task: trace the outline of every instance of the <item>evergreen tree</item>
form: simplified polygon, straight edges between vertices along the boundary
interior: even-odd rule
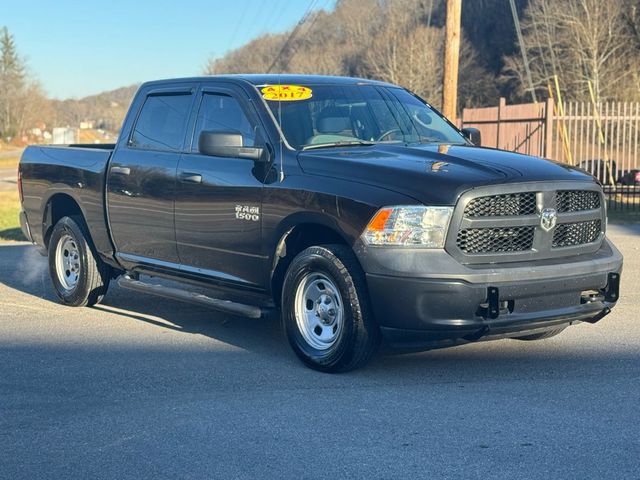
[[[24,63],[18,54],[13,37],[5,26],[0,31],[0,135],[6,138],[13,136],[17,133],[17,111],[19,99],[26,87],[26,73]]]

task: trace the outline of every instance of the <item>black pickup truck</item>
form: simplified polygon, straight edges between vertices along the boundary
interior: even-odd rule
[[[355,78],[285,75],[229,75],[148,82],[139,88],[115,145],[30,146],[24,153],[19,168],[22,231],[48,257],[52,283],[61,302],[74,307],[99,303],[113,278],[124,288],[192,302],[255,318],[280,309],[284,331],[295,353],[311,368],[329,372],[350,370],[367,363],[382,340],[411,349],[425,349],[505,337],[533,340],[549,337],[580,321],[594,323],[609,313],[618,298],[622,256],[605,235],[607,213],[600,184],[583,170],[538,158],[480,147],[479,131],[459,130],[421,98],[396,85]],[[196,293],[194,286],[211,287],[211,295]],[[178,282],[156,282],[149,277],[161,277]]]

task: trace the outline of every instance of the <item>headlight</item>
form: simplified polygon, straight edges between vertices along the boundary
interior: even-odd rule
[[[443,248],[452,212],[453,207],[403,206],[381,208],[370,221],[363,234],[364,241],[370,245],[385,246],[400,246],[430,248]]]

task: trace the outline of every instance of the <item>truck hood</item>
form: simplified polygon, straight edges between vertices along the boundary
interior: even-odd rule
[[[594,181],[593,177],[578,168],[539,158],[500,150],[470,146],[427,145],[407,146],[395,144],[379,144],[371,146],[320,149],[301,152],[298,157],[302,169],[305,173],[347,180],[379,187],[407,195],[425,204],[438,205],[454,205],[462,193],[475,187],[495,184],[544,181]]]

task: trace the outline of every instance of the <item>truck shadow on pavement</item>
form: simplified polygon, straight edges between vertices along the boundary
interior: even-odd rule
[[[7,244],[0,247],[0,283],[15,291],[16,295],[6,294],[0,295],[0,303],[6,299],[10,305],[30,304],[31,308],[41,307],[43,316],[47,314],[48,307],[46,302],[53,302],[52,309],[69,309],[80,318],[93,318],[97,321],[112,319],[114,315],[175,332],[201,335],[251,351],[287,353],[287,347],[277,319],[272,316],[262,319],[256,320],[228,315],[211,309],[150,295],[141,294],[117,287],[117,281],[112,281],[107,294],[100,304],[90,308],[77,308],[61,306],[50,283],[46,258],[37,253],[31,245],[19,244]],[[33,302],[17,292],[38,298]],[[162,280],[154,278],[152,283],[166,283]]]
[[[585,335],[602,335],[602,326],[573,326],[559,337],[542,342],[526,343],[514,340],[502,340],[418,353],[397,352],[384,347],[368,367],[348,375],[352,379],[376,379],[397,384],[412,382],[444,383],[512,378],[533,379],[537,377],[551,377],[564,378],[568,374],[592,377],[613,370],[618,370],[628,352],[621,351],[604,353],[593,349]],[[272,367],[294,369],[288,374],[298,376],[294,372],[308,372],[289,349],[278,319],[275,315],[259,320],[231,316],[205,308],[121,289],[114,282],[101,305],[85,309],[73,309],[72,317],[89,322],[101,322],[101,329],[114,328],[113,348],[136,348],[115,338],[126,338],[129,333],[120,329],[131,327],[131,335],[151,336],[140,343],[140,349],[153,348],[160,350],[168,347],[165,339],[155,344],[157,332],[149,331],[127,321],[143,322],[166,333],[174,332],[207,337],[215,342],[207,343],[206,339],[198,339],[196,349],[200,352],[203,348],[213,356],[228,357],[230,345],[252,354],[251,364],[261,372]],[[30,305],[36,314],[46,318],[49,312],[69,307],[60,306],[50,285],[45,258],[40,256],[31,245],[16,244],[0,247],[0,289],[0,307],[4,309]],[[193,348],[189,342],[176,340],[176,344],[187,352]],[[108,335],[101,340],[101,345],[109,349],[110,339]],[[579,337],[566,337],[579,329]],[[114,322],[113,327],[109,326],[106,322]],[[54,302],[56,306],[49,306],[48,302]],[[22,265],[17,271],[14,265]]]

